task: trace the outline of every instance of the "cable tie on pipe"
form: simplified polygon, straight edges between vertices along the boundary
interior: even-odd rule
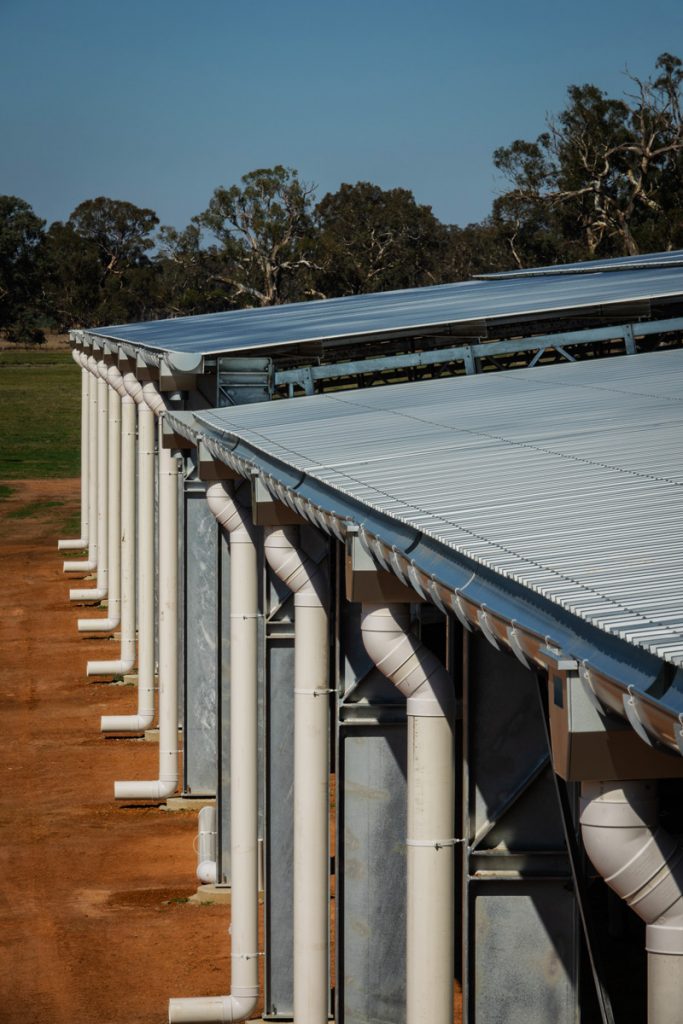
[[[250,619],[259,619],[259,613],[231,613],[229,617],[231,619],[247,620]]]
[[[256,952],[258,953],[246,954],[231,954],[231,959],[245,960],[247,961],[256,958],[265,956],[265,952]]]
[[[405,842],[407,846],[418,847],[425,847],[437,849],[458,845],[467,842],[466,838],[454,838],[450,839],[421,840],[407,839]]]

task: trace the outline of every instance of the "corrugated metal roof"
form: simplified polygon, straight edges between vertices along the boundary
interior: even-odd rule
[[[163,352],[211,356],[314,342],[339,341],[425,332],[472,325],[476,334],[476,324],[540,320],[582,310],[683,296],[683,267],[622,272],[565,275],[558,279],[548,275],[534,278],[475,281],[398,291],[378,293],[173,319],[92,329],[91,335]]]
[[[477,275],[478,280],[491,280],[539,276],[554,276],[581,273],[594,273],[600,271],[612,271],[650,269],[683,266],[683,250],[665,252],[640,254],[635,256],[607,258],[541,267],[515,270],[490,274]]]
[[[683,350],[462,378],[432,381],[196,413],[197,420],[231,444],[239,439],[359,504],[409,526],[538,593],[595,626],[678,665],[683,665],[683,407]]]

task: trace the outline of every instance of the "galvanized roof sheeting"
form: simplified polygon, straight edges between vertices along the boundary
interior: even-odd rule
[[[581,273],[595,273],[601,271],[612,271],[650,269],[683,266],[683,250],[665,252],[640,254],[635,256],[610,258],[553,265],[542,267],[515,270],[490,274],[477,275],[477,279],[488,280],[523,277],[527,278],[539,275],[552,276]]]
[[[549,276],[520,279],[479,280],[399,291],[370,294],[134,324],[91,329],[91,335],[162,352],[207,356],[243,352],[315,342],[329,342],[408,334],[472,325],[474,334],[481,323],[542,320],[564,313],[683,296],[683,267],[605,273],[565,274],[559,279]]]
[[[683,350],[411,384],[197,413],[196,419],[231,444],[240,439],[359,504],[409,526],[538,593],[595,626],[679,666],[683,665],[683,410],[681,404]]]

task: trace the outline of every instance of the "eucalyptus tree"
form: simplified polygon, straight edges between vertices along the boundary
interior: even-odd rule
[[[1,195],[0,200],[0,330],[10,339],[16,341],[42,341],[41,323],[44,313],[44,304],[42,287],[45,261],[44,230],[45,222],[35,214],[29,203],[15,196]]]
[[[430,206],[418,204],[411,191],[401,188],[386,190],[372,183],[362,181],[355,184],[342,184],[338,191],[326,195],[317,206],[316,214],[319,231],[317,259],[320,269],[317,280],[320,292],[326,295],[342,295],[411,287],[442,282],[448,247],[448,232],[434,215]]]
[[[92,326],[153,317],[157,311],[157,271],[150,255],[155,243],[153,234],[159,219],[153,210],[139,207],[129,202],[102,197],[80,203],[65,222],[56,222],[51,225],[47,238],[51,269],[49,287],[52,306],[57,324],[63,328],[75,326]]]
[[[300,181],[296,170],[278,164],[272,168],[252,170],[241,178],[241,184],[216,188],[206,210],[193,219],[193,223],[209,232],[215,242],[208,249],[216,259],[211,279],[224,289],[226,296],[233,305],[269,306],[310,296],[312,289],[314,230],[312,218],[314,186]]]
[[[656,61],[654,76],[644,79],[629,74],[630,91],[615,99],[593,84],[569,86],[567,107],[548,121],[547,129],[533,142],[518,140],[494,152],[494,164],[514,186],[495,202],[494,215],[505,233],[515,262],[520,265],[538,257],[538,247],[554,250],[558,260],[584,256],[636,254],[643,249],[664,249],[683,244],[683,122],[681,114],[681,85],[683,81],[683,66],[679,58],[665,52]]]

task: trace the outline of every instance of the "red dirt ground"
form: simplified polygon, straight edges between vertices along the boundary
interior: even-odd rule
[[[113,780],[156,778],[158,747],[139,738],[107,739],[99,731],[99,715],[132,713],[136,701],[135,688],[94,682],[86,677],[86,660],[117,656],[113,639],[91,639],[77,633],[77,620],[85,608],[70,605],[68,592],[75,579],[62,573],[63,553],[58,553],[55,521],[78,509],[80,492],[78,480],[10,481],[14,493],[0,504],[0,710],[2,716],[0,824],[0,874],[0,1022],[18,1024],[39,1020],[48,1024],[162,1024],[167,1018],[168,997],[220,994],[229,991],[229,907],[183,902],[195,892],[193,840],[196,833],[196,812],[169,813],[154,804],[116,804],[113,797]],[[29,503],[57,500],[64,504],[23,520],[11,515]],[[456,992],[454,1021],[460,1022],[460,998]]]
[[[134,688],[90,682],[85,675],[86,660],[116,656],[114,640],[79,637],[75,622],[84,609],[69,606],[69,587],[56,546],[54,507],[35,518],[7,518],[26,502],[60,499],[66,504],[58,512],[78,508],[78,480],[10,482],[15,494],[0,503],[0,707],[2,715],[0,826],[2,832],[0,918],[0,1020],[5,1024],[42,1020],[48,1024],[159,1024],[166,1020],[168,997],[217,994],[229,991],[228,907],[178,902],[195,892],[193,840],[196,830],[195,812],[169,813],[153,805],[117,805],[113,798],[114,779],[156,778],[157,746],[138,739],[105,739],[98,730],[101,713],[132,713],[135,702]]]

